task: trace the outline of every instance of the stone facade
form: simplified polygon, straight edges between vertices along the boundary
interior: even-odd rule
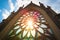
[[[60,22],[60,14],[58,14],[52,10],[50,6],[47,6],[47,8],[41,3],[39,1],[40,6],[38,6],[31,2],[31,3],[24,8],[22,7],[18,8],[20,9],[15,12],[14,11],[10,13],[12,14],[6,19],[2,19],[4,20],[0,23],[0,39],[3,40],[4,40],[5,37],[7,37],[7,35],[9,32],[13,27],[12,27],[20,16],[22,15],[21,12],[22,10],[27,9],[30,11],[32,10],[32,11],[36,10],[40,12],[41,12],[41,13],[46,19],[48,23],[51,23],[49,25],[53,31],[56,39],[59,40],[60,40],[60,24],[59,26]]]

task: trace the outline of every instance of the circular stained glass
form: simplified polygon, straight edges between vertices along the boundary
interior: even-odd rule
[[[51,36],[50,35],[49,31],[50,32],[52,33],[50,28],[48,25],[45,24],[48,24],[44,17],[43,16],[43,15],[36,11],[28,11],[30,12],[25,12],[18,20],[16,24],[14,25],[14,29],[10,31],[12,32],[9,33],[10,37],[16,37],[17,38],[18,37],[20,39],[24,39],[22,40],[28,39],[26,40],[30,39],[39,38],[36,40],[41,39],[45,39],[41,37],[43,37],[47,35],[47,36]],[[50,30],[48,30],[49,28]]]
[[[19,24],[23,30],[24,27],[23,36],[25,36],[26,35],[26,32],[27,32],[27,37],[30,37],[30,33],[33,37],[35,37],[36,31],[37,29],[41,29],[41,31],[40,32],[44,33],[42,28],[39,27],[39,25],[42,24],[40,23],[41,20],[40,20],[39,15],[40,15],[38,12],[33,12],[32,10],[31,12],[27,12],[27,13],[23,14],[23,16],[22,17],[21,16],[19,20],[20,20],[20,23]],[[27,31],[25,32],[25,31]]]

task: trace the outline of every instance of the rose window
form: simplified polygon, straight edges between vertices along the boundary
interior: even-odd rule
[[[14,26],[14,29],[10,31],[9,35],[10,37],[9,38],[13,39],[13,37],[20,38],[18,39],[29,40],[27,39],[32,40],[30,39],[34,40],[36,38],[38,40],[37,38],[41,37],[39,38],[41,39],[43,39],[47,37],[51,37],[52,33],[53,34],[47,22],[43,16],[43,15],[36,11],[31,11],[27,12],[20,17],[17,22]],[[42,38],[42,37],[43,37],[44,38]]]

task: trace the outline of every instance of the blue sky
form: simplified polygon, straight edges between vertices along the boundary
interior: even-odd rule
[[[24,6],[24,7],[28,5],[31,1],[36,4],[39,5],[39,2],[43,3],[45,6],[50,5],[48,6],[52,6],[51,7],[57,14],[60,13],[60,0],[0,0],[0,22],[4,19],[5,19],[9,16],[12,11],[15,11],[19,9],[19,6],[20,8],[23,4]]]

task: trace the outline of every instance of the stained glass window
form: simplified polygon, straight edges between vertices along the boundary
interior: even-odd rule
[[[13,39],[18,40],[53,40],[54,36],[52,30],[49,25],[47,21],[48,20],[45,20],[44,16],[40,13],[36,11],[30,11],[28,12],[27,12],[20,17],[14,26],[14,28],[9,32],[8,37],[9,40],[15,40]]]

